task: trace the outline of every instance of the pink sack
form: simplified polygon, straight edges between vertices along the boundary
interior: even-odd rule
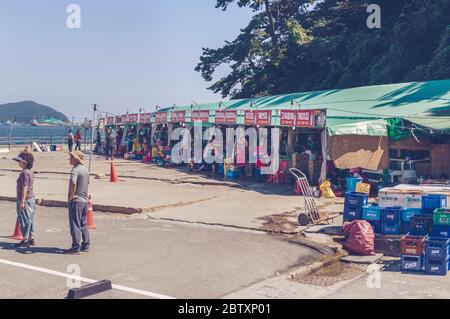
[[[371,256],[375,255],[375,249],[374,245],[375,235],[372,227],[367,221],[359,220],[354,221],[350,222],[344,224],[343,229],[344,233],[348,239],[343,243],[344,247],[352,253],[359,254],[357,255]]]

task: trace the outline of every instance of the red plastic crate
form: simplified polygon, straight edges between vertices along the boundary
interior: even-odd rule
[[[401,254],[403,255],[418,256],[422,256],[424,253],[425,248],[425,244],[427,237],[421,236],[412,236],[408,234],[401,239]]]

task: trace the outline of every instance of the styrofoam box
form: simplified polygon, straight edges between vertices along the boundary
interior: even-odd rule
[[[405,196],[405,207],[403,208],[422,208],[422,195],[412,194],[408,194],[406,195]]]
[[[406,194],[401,194],[395,193],[388,191],[380,191],[378,196],[379,200],[379,207],[381,208],[394,207],[405,207],[406,203]],[[409,207],[412,208],[414,207]]]

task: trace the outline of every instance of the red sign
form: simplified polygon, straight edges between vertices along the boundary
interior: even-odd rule
[[[313,110],[303,110],[301,111],[297,111],[296,118],[296,122],[295,126],[298,127],[314,127],[315,125],[314,120],[315,116],[314,118],[315,111]]]
[[[262,111],[257,111],[256,114],[256,123],[257,125],[266,126],[270,126],[272,122],[272,111],[270,110],[266,110]]]
[[[283,126],[291,126],[291,127],[295,126],[296,122],[296,115],[297,111],[291,110],[282,110],[280,116],[280,125]]]
[[[215,116],[215,123],[220,124],[236,124],[237,122],[237,111],[216,111]]]
[[[245,111],[244,118],[244,124],[247,125],[255,125],[256,119],[256,112],[252,111]]]
[[[122,115],[121,118],[121,123],[128,123],[128,115]]]
[[[114,125],[115,123],[115,117],[107,117],[106,122],[107,125]]]
[[[211,111],[200,110],[196,110],[198,111],[192,111],[191,114],[191,121],[194,122],[209,122],[210,112]]]
[[[140,117],[139,121],[140,123],[144,123],[146,124],[150,123],[151,117],[151,113],[143,113],[139,115],[141,116]]]
[[[128,117],[128,123],[137,123],[138,121],[138,119],[139,115],[137,114],[129,114]]]
[[[117,124],[121,124],[122,122],[122,116],[116,116],[116,119],[115,123]]]
[[[225,123],[230,124],[236,124],[237,122],[237,111],[227,111],[225,114]]]
[[[157,112],[155,115],[155,123],[162,124],[166,124],[167,122],[167,113],[165,112]]]
[[[186,122],[186,112],[184,111],[175,111],[171,113],[171,122],[174,123],[182,123]]]

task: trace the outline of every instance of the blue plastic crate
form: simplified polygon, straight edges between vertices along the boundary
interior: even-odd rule
[[[411,234],[415,236],[424,236],[429,235],[432,233],[433,223],[433,216],[431,215],[426,215],[420,214],[422,215],[416,215],[411,218]]]
[[[344,205],[348,207],[359,207],[361,208],[368,205],[368,194],[362,193],[352,192],[348,192],[346,193],[345,194],[345,201]]]
[[[351,192],[355,192],[356,188],[358,183],[362,183],[364,179],[360,178],[350,177],[352,178],[346,178],[347,187],[347,191]]]
[[[227,170],[227,177],[233,179],[239,179],[241,175],[241,171],[235,170]]]
[[[364,206],[362,210],[362,218],[367,221],[381,221],[381,208],[380,208],[377,206],[372,206],[368,205],[370,206]]]
[[[410,221],[408,222],[402,222],[401,225],[401,230],[402,234],[407,234],[411,232],[411,223]]]
[[[402,212],[403,208],[401,207],[387,207],[389,208],[384,208],[381,213],[381,220],[384,222],[391,222],[400,223],[402,219]]]
[[[406,208],[402,210],[402,222],[410,222],[412,217],[415,215],[417,215],[421,214],[421,209],[413,208]]]
[[[402,271],[411,272],[422,272],[423,270],[423,256],[416,256],[402,255],[401,258],[401,269]]]
[[[425,254],[427,258],[449,259],[450,257],[450,239],[439,238],[435,238],[431,237],[433,238],[428,238],[425,244]]]
[[[380,234],[381,232],[381,222],[379,221],[367,221],[372,227],[374,231],[375,234]]]
[[[425,271],[427,274],[434,275],[445,276],[448,274],[449,268],[449,260],[447,259],[433,258],[425,258]]]
[[[401,224],[400,222],[394,223],[396,222],[381,222],[381,233],[387,235],[400,235],[401,233]]]
[[[362,218],[362,208],[356,207],[345,207],[344,210],[344,218],[346,221],[361,220]]]
[[[440,238],[450,238],[450,226],[446,225],[433,225],[432,234],[433,237]]]
[[[424,207],[421,211],[421,214],[424,215],[428,215],[433,216],[434,214],[435,209],[431,208],[424,209]]]
[[[438,208],[445,208],[447,205],[447,196],[445,195],[431,194],[427,195],[422,196],[422,208],[426,210],[428,210],[432,209],[433,211]]]

